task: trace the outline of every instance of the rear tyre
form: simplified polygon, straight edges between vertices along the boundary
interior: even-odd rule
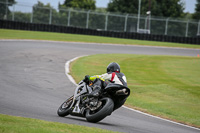
[[[105,97],[107,98],[103,98],[99,100],[103,103],[102,104],[96,111],[92,111],[88,109],[86,112],[86,118],[88,122],[92,122],[95,123],[100,121],[106,117],[106,116],[111,115],[112,112],[114,107],[114,103],[112,99]]]
[[[69,115],[70,109],[70,107],[73,101],[73,96],[68,99],[58,108],[57,113],[60,117],[63,117]]]

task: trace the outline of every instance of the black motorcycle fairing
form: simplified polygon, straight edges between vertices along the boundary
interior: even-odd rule
[[[114,103],[114,107],[113,111],[121,107],[125,102],[127,98],[130,94],[130,89],[127,87],[123,85],[113,83],[109,83],[105,88],[105,91],[110,95],[111,95],[112,98]],[[126,93],[123,95],[118,95],[117,92],[123,90],[124,88]]]
[[[112,92],[112,93],[118,91],[119,90],[126,89],[127,93],[126,96],[127,98],[130,94],[130,89],[127,87],[123,85],[113,83],[109,83],[105,88],[106,91],[108,92]],[[115,94],[116,93],[114,93],[114,94]]]

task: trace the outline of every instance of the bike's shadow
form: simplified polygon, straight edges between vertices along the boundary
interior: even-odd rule
[[[69,116],[66,116],[68,117],[64,117],[62,118],[73,120],[78,121],[79,124],[80,122],[87,123],[87,126],[89,124],[90,125],[98,125],[111,126],[119,126],[111,123],[105,122],[103,120],[99,122],[95,123],[89,122],[84,118],[80,117],[76,117],[72,116],[73,117]],[[86,124],[84,124],[84,125],[85,125]]]

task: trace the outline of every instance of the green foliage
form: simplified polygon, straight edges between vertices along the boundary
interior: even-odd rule
[[[150,10],[151,10],[151,14],[154,16],[172,17],[181,17],[185,14],[183,13],[184,9],[184,3],[179,0],[142,0],[141,3],[141,14],[146,15],[146,12]],[[112,12],[117,12],[126,13],[137,14],[138,12],[138,0],[111,0],[109,4],[108,5],[107,11]]]
[[[193,15],[192,13],[186,12],[185,15],[185,19],[188,20],[188,19],[192,19]]]
[[[111,12],[115,12],[126,13],[137,14],[138,12],[138,0],[111,0],[108,4],[107,11]]]
[[[96,8],[96,10],[94,11],[101,12],[102,12],[106,13],[106,11],[107,13],[106,8]]]
[[[165,34],[166,20],[167,19],[163,18],[163,21],[158,21],[156,17],[154,16],[169,17],[182,17],[185,15],[183,11],[184,11],[184,3],[181,2],[181,0],[141,0],[141,17],[140,22],[139,29],[148,29],[150,28],[151,32],[151,34],[157,34],[163,35]],[[112,12],[119,12],[129,14],[129,16],[131,16],[130,14],[138,14],[138,5],[139,0],[111,0],[109,4],[108,5],[107,11]],[[173,22],[168,24],[168,31],[169,35],[176,36],[185,36],[186,23],[181,23]],[[110,17],[109,16],[108,30],[112,30],[117,27],[119,27],[118,31],[123,31],[124,29],[125,17],[119,17],[117,18],[114,16]],[[137,32],[137,18],[134,18],[128,17],[127,29],[131,29]],[[147,11],[151,11],[151,18],[155,18],[156,19],[151,19],[150,26],[148,25],[149,21]]]
[[[96,29],[105,29],[105,14],[103,13],[95,14],[91,13],[90,15],[89,22],[89,28]],[[102,12],[104,11],[102,10],[101,10]]]
[[[195,12],[193,15],[193,18],[199,20],[200,20],[200,0],[195,0],[197,1],[196,5]]]
[[[24,13],[20,12],[16,12],[14,13],[15,17],[15,21],[28,22],[30,22],[31,17],[31,13]]]
[[[11,13],[9,8],[8,7],[13,5],[15,2],[16,4],[15,0],[8,0],[8,3],[6,7],[6,1],[4,0],[0,0],[0,2],[3,2],[1,3],[0,4],[0,19],[4,19],[6,14],[6,9],[7,11],[7,15],[9,15]]]
[[[94,10],[96,9],[95,3],[97,2],[94,0],[65,0],[64,4],[63,5],[67,7],[77,8],[81,9]]]
[[[95,2],[97,1],[93,0],[65,0],[64,4],[63,5],[59,4],[59,14],[62,14],[62,19],[61,17],[58,19],[62,20],[65,19],[65,24],[68,24],[68,17],[70,14],[70,21],[69,25],[71,26],[78,27],[86,28],[87,12],[86,10],[94,10],[96,9]],[[74,11],[73,8],[80,9],[84,12],[79,11],[78,13],[75,9]],[[92,19],[92,15],[91,14],[90,19]],[[89,19],[89,23],[91,22]]]
[[[53,24],[62,25],[67,25],[68,19],[68,12],[66,11],[61,11],[61,10],[58,12],[52,7],[51,6],[49,3],[47,4],[46,5],[39,1],[38,2],[38,3],[34,5],[33,10],[33,23],[42,23],[49,24],[49,23]],[[51,16],[49,15],[52,14]],[[51,17],[51,21],[50,19]]]
[[[159,10],[154,10],[154,12],[152,12],[152,15],[158,16],[171,17],[183,17],[184,13],[183,14],[184,8],[184,2],[183,4],[182,0],[165,0],[159,1],[161,0],[156,0],[157,8]]]
[[[45,6],[42,2],[38,1],[38,3],[34,5],[33,10],[33,22],[36,23],[49,23],[50,14],[50,10],[52,10],[52,13],[56,13],[56,10],[52,8],[50,4],[49,3],[46,5]]]

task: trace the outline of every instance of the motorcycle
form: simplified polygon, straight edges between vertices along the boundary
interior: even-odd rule
[[[74,93],[74,95],[69,98],[58,108],[57,112],[58,116],[63,117],[64,117],[70,114],[70,115],[74,116],[85,117],[88,122],[92,122],[95,123],[100,121],[111,114],[114,111],[122,106],[125,102],[127,98],[130,94],[130,90],[128,87],[121,85],[113,83],[109,83],[103,90],[103,91],[98,97],[94,96],[95,97],[89,97],[89,95],[93,90],[93,86],[89,85],[82,80],[83,81],[80,81]]]

